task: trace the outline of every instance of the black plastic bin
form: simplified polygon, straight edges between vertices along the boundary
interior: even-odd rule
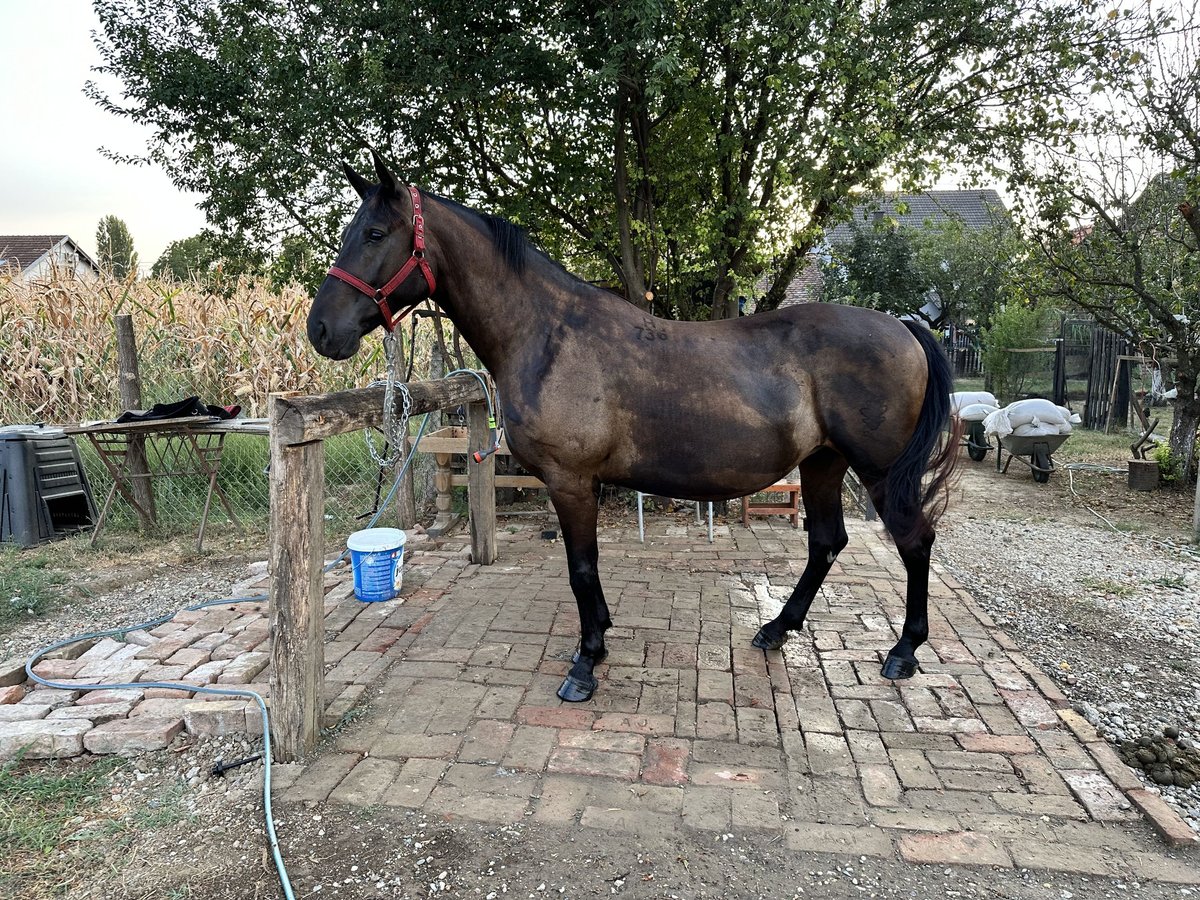
[[[35,426],[11,426],[0,428],[0,542],[9,542],[28,547],[91,528],[96,518],[95,505],[74,440],[58,429]]]

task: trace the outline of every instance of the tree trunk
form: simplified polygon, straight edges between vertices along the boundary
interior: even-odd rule
[[[1172,456],[1179,460],[1190,478],[1196,467],[1196,462],[1194,450],[1198,427],[1200,427],[1200,399],[1196,397],[1197,374],[1196,361],[1181,353],[1175,373],[1177,393],[1173,422],[1169,438],[1169,446]]]
[[[713,289],[711,315],[712,320],[736,318],[739,314],[737,298],[735,294],[735,282],[728,270],[722,270],[716,281]]]
[[[624,285],[626,298],[640,308],[649,309],[642,257],[635,243],[631,219],[633,215],[627,166],[626,140],[626,126],[630,104],[625,92],[621,90],[618,94],[614,116],[614,188],[621,263],[620,277]]]

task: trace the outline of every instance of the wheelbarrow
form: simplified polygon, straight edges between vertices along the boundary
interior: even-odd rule
[[[1035,482],[1046,483],[1055,467],[1051,455],[1070,437],[1070,432],[1063,434],[1041,435],[1023,435],[1009,434],[999,438],[999,447],[997,451],[997,470],[1006,474],[1009,465],[1015,457],[1030,468]],[[1003,462],[1005,450],[1009,453],[1008,461]]]
[[[969,458],[977,462],[982,461],[990,448],[990,444],[984,430],[983,420],[962,422],[963,430],[962,446],[966,446]]]

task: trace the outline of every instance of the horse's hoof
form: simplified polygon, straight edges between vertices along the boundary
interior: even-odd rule
[[[918,665],[915,656],[907,658],[889,654],[881,669],[881,676],[886,679],[897,680],[909,679],[916,673]]]
[[[765,632],[761,627],[752,641],[752,646],[766,651],[779,649],[788,641],[788,633],[785,631],[780,639],[773,641],[767,637]]]
[[[558,690],[557,696],[565,702],[583,702],[590,699],[598,686],[598,681],[593,676],[583,680],[568,674]]]
[[[606,649],[593,659],[593,665],[598,665],[607,655],[607,651]],[[577,649],[574,653],[571,660],[574,665],[580,662],[580,651]]]

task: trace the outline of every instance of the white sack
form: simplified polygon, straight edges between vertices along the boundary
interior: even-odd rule
[[[959,415],[961,408],[975,404],[983,404],[996,409],[1000,405],[992,393],[984,391],[964,391],[950,394],[951,406],[951,414]]]
[[[983,403],[973,403],[958,410],[957,415],[960,420],[968,422],[976,422],[983,421],[988,415],[996,410],[996,406]]]

